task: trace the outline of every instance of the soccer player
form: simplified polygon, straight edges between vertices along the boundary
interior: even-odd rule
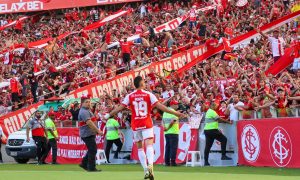
[[[154,136],[152,119],[151,118],[151,110],[155,107],[163,111],[174,115],[181,118],[185,117],[186,115],[168,108],[159,102],[155,95],[147,91],[143,90],[145,87],[145,82],[141,76],[137,76],[134,80],[134,86],[137,87],[135,91],[127,95],[120,106],[117,107],[112,111],[108,114],[104,115],[106,119],[113,116],[124,109],[125,107],[129,107],[132,112],[131,129],[132,127],[135,142],[138,148],[138,156],[142,166],[144,169],[145,176],[144,179],[154,180],[153,167],[154,152],[153,145],[153,138]],[[146,153],[144,152],[143,143],[145,141],[146,149]],[[148,167],[147,164],[147,159],[148,161]]]

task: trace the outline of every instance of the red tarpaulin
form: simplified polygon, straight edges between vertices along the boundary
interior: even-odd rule
[[[292,64],[295,58],[295,54],[297,50],[297,46],[292,46],[292,47],[285,49],[284,55],[275,63],[266,71],[266,74],[269,74],[276,75],[285,69],[290,65]]]

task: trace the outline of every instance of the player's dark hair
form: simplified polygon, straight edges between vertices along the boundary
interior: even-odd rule
[[[140,87],[140,82],[143,80],[141,76],[136,76],[138,77],[135,77],[134,81],[134,85],[137,89],[138,88]]]

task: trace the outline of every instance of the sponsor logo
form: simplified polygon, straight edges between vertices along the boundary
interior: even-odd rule
[[[34,0],[31,1],[19,0],[19,2],[9,3],[0,3],[0,13],[15,12],[19,12],[34,11],[43,10],[44,8],[44,3],[42,1]]]
[[[283,128],[279,126],[276,126],[272,131],[270,135],[269,142],[269,148],[271,155],[272,158],[275,164],[280,167],[284,167],[288,165],[292,157],[292,142],[290,137],[287,131]]]
[[[248,162],[255,162],[257,159],[260,153],[261,146],[260,145],[260,140],[258,132],[254,126],[249,124],[244,127],[241,137],[241,143],[243,155]]]

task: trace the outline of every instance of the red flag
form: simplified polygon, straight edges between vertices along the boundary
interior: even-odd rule
[[[231,52],[233,48],[230,47],[230,41],[226,38],[223,37],[223,39],[222,37],[225,52]]]
[[[293,52],[294,52],[295,48],[294,46],[286,49],[285,48],[285,52],[283,56],[281,56],[281,58],[275,63],[266,71],[266,75],[270,74],[270,73],[274,75],[276,75],[287,67],[291,64],[293,63],[295,56]]]

